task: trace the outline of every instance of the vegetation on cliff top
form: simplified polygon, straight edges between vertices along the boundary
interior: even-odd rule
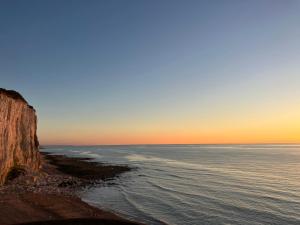
[[[28,103],[22,95],[16,91],[12,90],[8,90],[3,88],[0,88],[0,94],[3,94],[8,97],[15,99],[15,100],[19,100],[27,104],[30,108],[35,109],[30,105]]]

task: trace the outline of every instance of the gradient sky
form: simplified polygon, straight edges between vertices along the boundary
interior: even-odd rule
[[[185,1],[138,0],[118,1],[67,0],[32,1],[0,0],[0,87],[18,90],[37,110],[39,121],[38,131],[41,144],[116,144],[193,143],[291,143],[300,142],[300,1],[296,0],[253,0],[249,1],[231,0]]]

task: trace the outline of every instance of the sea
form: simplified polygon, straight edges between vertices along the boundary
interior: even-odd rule
[[[48,146],[43,151],[75,157],[87,157],[94,161],[109,164],[128,165],[134,169],[112,180],[107,181],[102,184],[83,190],[81,194],[82,199],[92,205],[111,211],[135,221],[141,221],[150,225],[160,225],[164,224],[175,225],[283,225],[300,224],[300,145],[129,145],[119,146]]]

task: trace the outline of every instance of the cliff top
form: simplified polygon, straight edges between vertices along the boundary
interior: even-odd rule
[[[0,94],[2,94],[8,97],[12,98],[16,100],[19,100],[25,103],[31,108],[33,109],[33,107],[28,104],[28,103],[21,94],[16,91],[12,90],[7,90],[3,88],[0,88]]]

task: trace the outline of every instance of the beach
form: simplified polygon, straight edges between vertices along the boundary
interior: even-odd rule
[[[0,188],[0,225],[27,224],[34,224],[38,225],[47,224],[70,224],[74,225],[95,224],[141,224],[127,220],[116,214],[91,206],[80,199],[78,192],[84,188],[93,185],[100,185],[100,183],[113,178],[131,169],[125,165],[104,165],[100,163],[92,162],[85,158],[70,158],[58,155],[50,155],[46,153],[42,153],[42,167],[40,171],[31,173],[29,172],[20,171],[11,176],[4,186]]]
[[[191,225],[300,225],[300,40],[300,0],[280,1],[244,1],[232,0],[201,1],[81,0],[27,0],[1,1],[0,15],[0,225],[91,225],[104,224]]]

